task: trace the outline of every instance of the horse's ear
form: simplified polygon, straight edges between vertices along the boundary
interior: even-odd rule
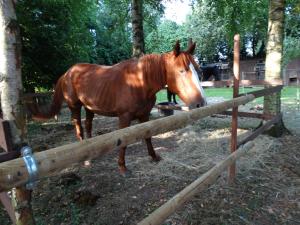
[[[193,55],[195,50],[196,44],[196,42],[193,42],[195,43],[190,42],[189,45],[187,52],[188,53]]]
[[[173,52],[176,57],[180,54],[180,44],[178,40],[177,40],[174,47]]]

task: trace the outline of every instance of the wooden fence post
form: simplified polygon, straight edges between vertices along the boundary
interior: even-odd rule
[[[239,87],[240,73],[239,69],[240,59],[240,36],[241,35],[237,34],[234,37],[234,62],[233,67],[234,77],[233,94],[233,98],[236,98],[239,94]],[[238,106],[232,108],[232,121],[231,142],[231,153],[235,152],[237,148],[237,136],[238,116]],[[231,183],[235,180],[236,166],[234,162],[229,168],[229,183]]]
[[[12,152],[12,146],[11,135],[8,121],[4,121],[0,115],[0,148],[4,150],[6,152]],[[0,195],[0,203],[1,201],[8,214],[11,220],[15,225],[16,222],[16,218],[14,213],[14,209],[10,198],[7,192],[1,192]],[[1,154],[5,155],[8,153],[0,153]],[[16,154],[14,158],[18,157]],[[1,159],[0,161],[1,163]]]

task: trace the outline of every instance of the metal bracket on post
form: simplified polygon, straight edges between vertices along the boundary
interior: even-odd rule
[[[35,187],[37,179],[38,179],[38,168],[37,163],[32,153],[32,149],[28,146],[24,146],[21,150],[22,157],[26,165],[26,166],[29,176],[28,183],[27,181],[26,187],[28,190],[32,190]]]

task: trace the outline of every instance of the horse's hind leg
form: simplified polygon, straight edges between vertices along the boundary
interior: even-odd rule
[[[70,107],[72,119],[74,124],[76,133],[76,137],[80,140],[83,140],[84,137],[83,130],[81,123],[81,105],[79,105],[75,107]]]
[[[88,109],[86,108],[85,107],[86,115],[85,126],[86,130],[87,138],[91,138],[92,136],[92,122],[94,117],[94,113]]]
[[[151,156],[153,160],[153,161],[157,162],[161,160],[161,157],[157,154],[155,152],[152,144],[151,137],[149,138],[145,138],[145,140],[147,147],[149,156]],[[149,121],[149,115],[144,116],[139,118],[139,122],[141,123]]]
[[[125,164],[125,159],[126,147],[120,147],[119,152],[119,158],[118,160],[119,170],[121,174],[121,175],[126,176],[128,172],[128,171]],[[119,119],[119,128],[121,129],[130,126],[131,119],[129,115],[125,114],[127,115],[120,116]]]

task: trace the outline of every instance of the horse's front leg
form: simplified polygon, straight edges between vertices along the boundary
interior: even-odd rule
[[[173,94],[173,101],[176,105],[177,103],[176,98],[176,94]]]
[[[151,137],[147,138],[145,138],[145,140],[147,147],[149,156],[151,156],[153,161],[157,162],[161,160],[161,157],[155,152],[152,144]],[[139,118],[139,122],[141,123],[149,121],[149,115],[147,115]]]
[[[91,138],[92,136],[92,122],[94,117],[94,113],[88,109],[86,108],[85,107],[86,115],[85,126],[86,130],[87,138]]]
[[[167,91],[167,96],[168,102],[172,102],[172,94],[173,94],[168,88]]]
[[[81,123],[81,106],[77,106],[79,107],[75,107],[71,108],[70,106],[71,114],[72,114],[71,116],[75,127],[76,135],[77,137],[80,141],[84,139],[83,129]]]
[[[124,176],[128,175],[128,171],[125,164],[125,160],[126,146],[124,147],[120,147],[119,152],[119,157],[118,162],[120,174]],[[129,115],[126,114],[119,117],[119,127],[120,129],[125,128],[129,126],[130,126],[131,119],[130,115]]]

